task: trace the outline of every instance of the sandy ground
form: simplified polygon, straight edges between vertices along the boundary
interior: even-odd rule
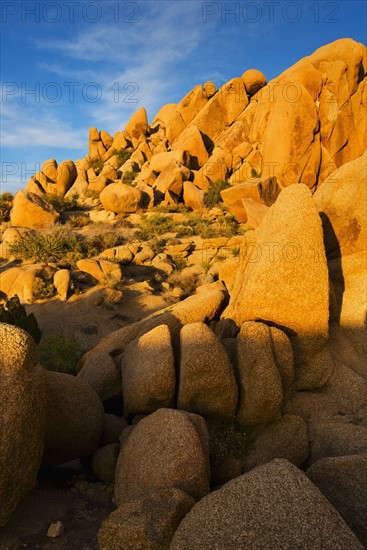
[[[124,278],[122,294],[122,300],[117,304],[109,300],[108,290],[101,286],[95,286],[91,288],[86,288],[82,293],[72,295],[65,303],[56,298],[36,303],[26,306],[27,312],[33,312],[44,335],[51,334],[65,334],[77,338],[81,343],[84,350],[88,350],[96,346],[102,337],[130,323],[138,320],[158,310],[167,306],[167,302],[162,298],[161,294],[147,289],[146,277],[143,272],[140,276],[141,281],[131,278]]]
[[[75,461],[66,466],[55,469],[51,472],[43,472],[39,474],[37,485],[26,497],[14,513],[10,521],[0,533],[0,550],[36,549],[49,550],[98,550],[97,534],[102,522],[115,508],[112,501],[113,493],[113,486],[91,480],[88,474],[82,472],[79,461]],[[55,539],[47,536],[48,526],[60,520],[64,526],[64,533]]]

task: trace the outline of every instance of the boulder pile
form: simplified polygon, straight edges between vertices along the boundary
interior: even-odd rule
[[[180,103],[163,106],[149,126],[145,109],[138,109],[123,131],[112,136],[93,128],[90,133],[88,158],[73,166],[48,162],[14,203],[15,214],[24,197],[46,210],[47,195],[98,188],[104,209],[117,214],[183,201],[192,208],[199,207],[213,182],[226,177],[231,185],[221,193],[224,201],[240,221],[246,221],[248,212],[257,219],[256,227],[241,236],[239,257],[229,286],[221,279],[197,287],[196,294],[110,333],[80,359],[76,376],[43,371],[29,337],[19,329],[1,323],[0,338],[7,351],[0,363],[0,506],[0,526],[5,524],[27,489],[33,485],[40,464],[54,466],[76,458],[89,459],[95,477],[105,483],[114,483],[115,510],[104,521],[97,536],[100,550],[125,548],[186,549],[197,548],[256,549],[313,548],[355,550],[367,547],[366,467],[367,453],[366,285],[367,171],[363,93],[365,89],[365,47],[345,38],[316,51],[268,84],[260,71],[250,70],[216,90],[210,82],[194,88]],[[101,282],[121,280],[121,267],[112,260],[119,254],[124,261],[169,263],[169,256],[127,246],[110,249],[111,258],[79,259],[78,268]],[[121,165],[122,153],[131,147],[131,154]],[[177,252],[186,254],[188,248],[175,244]]]
[[[58,165],[54,159],[47,160],[28,183],[25,189],[17,194],[11,217],[12,225],[43,228],[57,220],[58,215],[48,200],[53,197],[98,196],[106,212],[129,213],[161,204],[172,205],[182,202],[191,209],[200,210],[204,205],[204,194],[217,180],[228,180],[230,187],[221,193],[224,203],[240,222],[253,221],[257,224],[269,206],[275,201],[280,189],[302,181],[313,193],[339,167],[361,155],[366,147],[366,111],[365,98],[366,47],[350,39],[341,39],[317,49],[312,55],[302,59],[269,83],[260,71],[252,69],[222,85],[218,90],[212,82],[196,86],[177,104],[165,104],[149,123],[144,106],[135,112],[122,131],[116,132],[113,137],[106,131],[91,127],[89,135],[89,152],[84,159],[67,160]]]

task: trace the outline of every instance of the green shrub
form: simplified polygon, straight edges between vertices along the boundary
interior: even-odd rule
[[[122,236],[113,231],[107,231],[107,232],[94,235],[87,239],[84,244],[85,252],[86,256],[91,257],[99,254],[105,250],[117,246],[121,245],[124,241]]]
[[[176,255],[172,257],[173,264],[174,262],[175,270],[178,272],[182,271],[187,265],[187,259],[179,255]]]
[[[171,286],[180,288],[183,292],[182,299],[184,299],[194,293],[196,289],[199,285],[201,281],[200,275],[196,273],[188,273],[181,272],[177,273],[174,273],[167,278],[167,281]]]
[[[76,192],[72,197],[64,197],[56,195],[48,194],[45,195],[45,199],[52,205],[57,212],[62,213],[66,211],[80,210],[82,208],[78,201],[79,196]]]
[[[217,180],[211,183],[204,197],[204,201],[205,205],[209,208],[213,207],[223,202],[221,197],[220,192],[230,186],[229,182],[222,180]]]
[[[5,192],[0,194],[0,223],[4,222],[9,221],[10,217],[10,212],[12,207],[13,199],[13,195],[10,193]]]
[[[82,354],[81,342],[73,336],[61,334],[55,335],[48,335],[44,337],[38,347],[40,362],[45,369],[52,371],[70,374],[75,374],[75,368]]]
[[[34,278],[32,290],[33,294],[33,298],[37,300],[52,298],[56,294],[56,290],[53,284],[49,281],[45,281],[42,277],[37,276]]]
[[[0,322],[2,322],[19,327],[26,331],[32,337],[36,344],[40,342],[42,333],[39,327],[36,319],[33,313],[27,315],[25,308],[21,303],[17,295],[15,295],[6,302],[6,304],[0,304]]]
[[[131,151],[128,151],[130,150],[123,148],[119,148],[121,149],[114,149],[113,151],[113,155],[116,155],[117,159],[121,167],[131,156]]]
[[[76,217],[72,217],[69,219],[69,223],[70,227],[75,228],[81,228],[86,226],[90,224],[92,222],[91,221],[88,217],[82,216],[78,216]]]
[[[166,216],[162,216],[158,214],[154,214],[144,218],[141,223],[140,228],[136,233],[136,236],[142,240],[146,241],[155,237],[156,238],[165,233],[173,231],[177,226],[170,217]]]
[[[122,179],[122,183],[124,183],[128,185],[130,185],[132,184],[134,180],[136,175],[135,172],[131,171],[126,171],[123,175]]]
[[[102,169],[104,165],[104,162],[98,157],[92,157],[94,158],[90,158],[88,162],[88,168],[93,168],[97,175],[98,174],[99,174]]]
[[[47,232],[38,232],[28,236],[20,237],[20,239],[9,246],[10,252],[18,258],[27,259],[33,258],[38,262],[58,261],[66,257],[68,252],[83,253],[83,246],[82,239],[75,234],[71,233],[63,228],[59,228],[55,230]]]
[[[156,237],[153,237],[155,238],[149,240],[148,243],[149,246],[155,253],[157,255],[165,251],[166,242],[164,239],[160,239]]]

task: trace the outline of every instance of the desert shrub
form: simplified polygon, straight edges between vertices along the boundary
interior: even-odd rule
[[[69,224],[71,228],[81,228],[86,226],[90,224],[91,222],[90,218],[83,216],[78,216],[76,217],[71,217],[68,221]]]
[[[166,242],[164,239],[160,239],[156,237],[153,237],[155,238],[149,240],[148,243],[149,246],[155,253],[157,255],[161,253],[165,250]]]
[[[210,269],[212,264],[211,263],[209,260],[208,260],[201,262],[201,268],[202,268],[205,275],[207,275]]]
[[[73,336],[61,334],[44,336],[41,343],[38,346],[38,351],[40,359],[40,362],[45,369],[56,372],[60,372],[70,374],[75,374],[75,368],[82,354],[81,342]]]
[[[32,288],[33,298],[37,300],[52,298],[56,294],[56,290],[54,286],[51,281],[48,281],[43,278],[39,276],[35,276]]]
[[[95,234],[85,241],[84,245],[86,252],[86,256],[91,257],[99,254],[105,250],[122,244],[124,240],[122,236],[113,231],[108,231],[103,233]]]
[[[154,214],[144,218],[141,223],[140,228],[136,233],[136,236],[142,240],[148,240],[155,237],[156,238],[163,234],[174,230],[177,225],[173,221],[170,217],[166,216],[162,216],[158,214]]]
[[[0,194],[0,223],[4,222],[9,221],[10,217],[10,212],[12,207],[13,199],[13,195],[10,193],[5,192]]]
[[[195,273],[174,272],[174,273],[170,275],[167,279],[167,281],[171,286],[180,288],[183,292],[182,299],[186,298],[194,293],[197,287],[201,283],[201,279],[199,274]]]
[[[233,257],[238,257],[240,254],[240,247],[239,246],[232,249],[232,253]]]
[[[130,185],[132,184],[134,180],[136,175],[135,172],[131,171],[127,171],[123,174],[122,179],[122,183],[124,183],[128,185]]]
[[[172,260],[174,264],[175,270],[178,272],[182,271],[187,265],[187,259],[179,255],[174,255],[176,256],[172,256]]]
[[[88,168],[92,168],[95,170],[96,174],[99,174],[102,169],[104,165],[104,162],[98,157],[92,157],[94,158],[90,158],[88,162]]]
[[[190,220],[189,225],[194,235],[198,235],[204,238],[212,238],[217,236],[217,232],[212,225],[211,221],[202,217],[202,216],[198,214],[194,214],[190,216]]]
[[[83,253],[83,246],[82,239],[75,234],[68,231],[62,228],[57,228],[56,230],[45,232],[38,232],[28,236],[20,237],[20,239],[9,246],[10,251],[15,257],[25,259],[34,259],[38,262],[57,261],[66,257],[69,252],[79,253]]]
[[[40,342],[42,333],[38,325],[38,323],[33,313],[27,314],[17,295],[15,295],[4,304],[0,304],[0,322],[2,322],[16,326],[24,330],[32,337],[36,344]]]
[[[115,219],[116,220],[115,227],[128,228],[132,228],[133,226],[133,224],[130,219],[123,214],[119,214]]]
[[[239,224],[233,215],[227,214],[228,215],[219,216],[216,221],[214,225],[218,230],[221,236],[230,237],[238,233]]]
[[[121,149],[114,149],[113,151],[113,155],[116,155],[117,159],[121,167],[131,156],[131,151],[128,151],[130,150],[123,148],[119,148]]]
[[[82,209],[82,208],[78,201],[79,195],[76,193],[70,197],[63,197],[58,195],[48,194],[45,195],[45,199],[52,205],[57,212],[61,213],[67,211],[74,210],[78,210]]]
[[[205,205],[209,208],[213,207],[223,202],[221,198],[220,192],[230,186],[229,182],[222,180],[217,180],[211,183],[204,197],[204,201]]]

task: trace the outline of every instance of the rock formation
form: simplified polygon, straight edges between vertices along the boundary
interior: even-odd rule
[[[6,352],[0,366],[1,428],[0,524],[5,524],[26,490],[32,486],[43,455],[43,465],[54,467],[77,458],[87,460],[100,484],[113,484],[115,511],[107,516],[99,532],[99,548],[279,548],[361,549],[366,543],[366,513],[363,472],[367,450],[366,291],[367,172],[366,141],[366,47],[350,39],[341,39],[314,52],[268,83],[263,73],[252,68],[217,89],[211,81],[194,87],[179,103],[162,106],[150,124],[142,106],[115,135],[91,127],[86,158],[58,164],[51,158],[16,196],[0,249],[2,260],[0,290],[9,297],[17,293],[23,303],[35,301],[38,282],[43,297],[52,287],[52,304],[82,306],[86,288],[93,306],[93,326],[82,327],[80,333],[95,338],[76,366],[76,375],[41,370],[32,344],[24,333],[5,324],[0,326]],[[36,260],[38,250],[26,251],[24,265],[16,266],[17,252],[55,223],[66,224],[67,239],[51,242],[50,257]],[[133,316],[128,310],[133,293],[142,298]],[[109,329],[98,331],[108,316]],[[95,230],[101,226],[111,229],[103,234]],[[124,288],[134,279],[134,291]],[[151,308],[145,294],[155,301]]]
[[[24,496],[34,485],[42,457],[45,431],[46,403],[45,373],[37,360],[35,344],[30,336],[22,330],[4,323],[0,323],[0,340],[1,348],[0,371],[0,450],[0,528],[6,524],[17,505]]]

